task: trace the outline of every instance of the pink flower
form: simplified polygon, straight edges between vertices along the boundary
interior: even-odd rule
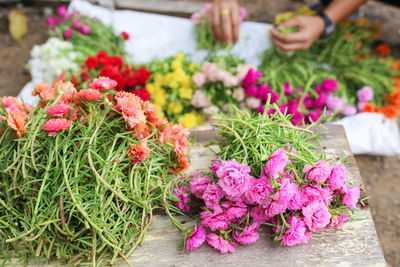
[[[234,253],[236,249],[237,245],[237,244],[234,243],[224,239],[215,234],[208,234],[207,237],[207,243],[215,249],[219,251],[223,254],[230,252],[230,253]]]
[[[337,165],[332,169],[329,179],[328,177],[327,183],[331,185],[331,189],[333,190],[341,188],[344,184],[346,180],[346,169],[344,165]]]
[[[210,101],[202,90],[196,90],[193,95],[192,97],[191,104],[196,108],[202,108],[210,105],[211,101]]]
[[[201,226],[197,226],[195,223],[194,228],[190,236],[186,241],[186,251],[191,251],[196,249],[202,245],[205,242],[206,238],[206,233],[205,229]]]
[[[325,182],[330,175],[333,166],[328,163],[328,162],[321,160],[316,163],[314,167],[308,164],[305,165],[303,171],[307,173],[305,177],[307,180],[316,182],[317,183],[321,183]]]
[[[197,72],[197,73],[193,75],[193,82],[199,87],[201,87],[206,81],[206,77],[204,73],[202,72]]]
[[[72,27],[77,30],[80,28],[82,21],[82,20],[78,18],[74,18],[76,19],[73,19],[72,23]]]
[[[43,128],[44,130],[49,132],[49,136],[54,136],[56,132],[63,130],[67,130],[71,124],[71,121],[64,118],[58,118],[56,119],[51,119],[49,120],[45,123]]]
[[[327,100],[328,96],[328,94],[324,92],[321,92],[321,93],[315,103],[316,108],[317,107],[321,107],[324,106]]]
[[[57,12],[59,16],[64,17],[65,17],[67,13],[67,9],[66,6],[59,6]]]
[[[343,194],[343,205],[347,206],[351,209],[355,207],[358,201],[360,194],[360,186],[358,185],[351,187],[345,185],[340,189],[340,193]]]
[[[227,218],[231,221],[235,221],[239,220],[240,221],[247,213],[247,205],[241,202],[231,203],[233,202],[225,202],[220,205],[225,209],[224,215],[225,214]]]
[[[359,101],[364,102],[368,102],[372,100],[374,95],[374,93],[371,87],[367,86],[366,86],[362,88],[357,92],[357,94]]]
[[[246,105],[251,109],[257,109],[259,108],[261,104],[261,100],[257,98],[253,97],[248,97],[246,100]]]
[[[117,82],[114,80],[107,77],[100,77],[98,78],[94,78],[92,83],[89,84],[89,87],[93,89],[98,89],[102,92],[104,92],[112,89],[116,87],[117,86]]]
[[[202,198],[202,196],[208,185],[212,182],[212,178],[203,176],[199,173],[192,177],[192,179],[190,182],[190,192],[198,198]]]
[[[203,17],[204,17],[202,13],[198,12],[196,12],[192,14],[190,18],[192,21],[194,25],[196,25],[200,24]]]
[[[359,102],[357,105],[358,110],[359,112],[363,112],[365,104],[364,102]]]
[[[227,217],[224,213],[218,211],[213,213],[209,211],[205,211],[200,214],[200,218],[202,219],[201,224],[201,225],[205,227],[210,228],[211,231],[223,230],[227,230],[229,227],[229,221]]]
[[[65,40],[69,39],[70,38],[72,34],[72,30],[68,28],[68,29],[65,30],[63,35]]]
[[[217,185],[213,183],[209,183],[204,192],[201,198],[203,199],[205,203],[207,208],[214,210],[219,206],[218,201],[225,195]]]
[[[257,82],[258,78],[262,76],[262,72],[260,71],[256,71],[255,69],[251,68],[250,68],[247,73],[242,82],[243,87],[246,89],[251,86],[255,84]]]
[[[261,83],[258,88],[257,96],[259,100],[266,101],[268,98],[268,93],[272,92],[271,91],[269,84],[265,83]]]
[[[258,230],[260,226],[261,225],[256,222],[248,226],[243,230],[235,230],[234,235],[234,239],[238,242],[243,245],[247,245],[251,244],[255,242],[259,239],[260,235],[259,236]]]
[[[270,103],[272,104],[277,102],[280,98],[280,96],[277,92],[273,91],[272,91],[268,94],[271,95],[270,99]]]
[[[308,123],[316,122],[319,118],[319,115],[314,111],[312,111],[307,114],[307,119]]]
[[[343,100],[342,98],[331,95],[329,95],[326,101],[326,104],[329,109],[334,110],[340,110],[343,106]]]
[[[250,185],[250,180],[252,177],[250,176],[251,168],[246,164],[240,164],[235,160],[222,161],[221,165],[218,169],[215,174],[219,180],[218,185],[220,185],[225,194],[227,199],[233,201],[241,201],[243,193],[247,191]]]
[[[286,82],[284,85],[284,94],[287,95],[291,95],[293,94],[293,90],[292,90],[289,82]]]
[[[175,187],[174,190],[174,196],[180,201],[176,202],[175,201],[175,206],[179,208],[180,210],[184,212],[188,212],[190,210],[190,206],[188,204],[188,194],[184,191],[186,191],[184,186],[182,185]]]
[[[332,79],[325,79],[322,84],[323,90],[324,88],[327,92],[332,93],[338,89],[338,84],[336,80]]]
[[[269,198],[263,205],[263,206],[266,210],[266,214],[271,217],[276,215],[279,214],[284,213],[289,206],[291,201],[297,192],[298,189],[296,184],[292,182],[290,178],[285,177],[281,179],[281,183],[280,190],[278,191]]]
[[[317,231],[326,227],[330,221],[331,215],[327,207],[323,202],[319,201],[312,201],[312,202],[302,209],[302,213],[304,216],[306,225],[308,226],[310,230],[315,231]]]
[[[262,224],[266,222],[273,217],[267,215],[265,209],[264,210],[263,206],[260,206],[256,205],[258,206],[254,206],[250,212],[250,216],[255,220],[253,221],[260,223],[258,224]]]
[[[351,116],[356,114],[357,113],[357,109],[353,106],[352,105],[344,107],[341,111],[342,112],[344,116]]]
[[[55,17],[49,17],[47,20],[46,24],[48,25],[46,26],[57,25],[59,24],[59,20]]]
[[[281,149],[277,149],[279,150],[274,151],[269,158],[263,171],[265,176],[269,177],[269,175],[274,179],[278,178],[279,174],[282,173],[286,166],[288,159],[287,152]]]
[[[290,228],[285,232],[283,234],[280,240],[281,240],[281,244],[284,246],[293,246],[298,244],[307,243],[308,241],[311,237],[312,233],[308,231],[307,232],[307,227],[303,217],[301,215],[298,219],[294,213],[292,213],[291,217],[289,217],[286,221],[290,224]]]
[[[303,124],[302,121],[304,117],[305,116],[301,113],[297,111],[293,114],[292,120],[291,118],[291,123],[292,121],[293,125],[301,125]]]
[[[247,12],[246,8],[242,7],[240,7],[239,10],[239,17],[241,22],[243,22],[246,16]]]
[[[83,89],[79,91],[78,94],[77,98],[82,98],[86,100],[87,101],[94,101],[100,99],[102,95],[98,90],[94,89]]]
[[[303,185],[303,195],[304,203],[307,204],[315,200],[324,202],[327,206],[331,204],[332,198],[332,192],[329,187],[322,188],[320,185]]]
[[[297,185],[295,190],[294,188],[294,193],[289,202],[288,207],[289,210],[301,210],[303,207],[305,202],[305,198],[301,190]]]
[[[58,105],[54,105],[48,108],[46,112],[51,115],[54,116],[59,117],[63,117],[69,114],[72,109],[73,109],[70,105],[66,104],[56,104]]]
[[[245,192],[246,202],[250,204],[254,204],[256,203],[260,205],[261,205],[272,191],[272,188],[271,183],[267,177],[263,176],[259,178],[261,179],[251,179],[250,186],[250,188]]]
[[[258,88],[254,85],[250,85],[252,86],[244,87],[245,88],[245,92],[247,96],[257,96],[258,94]]]
[[[81,33],[85,35],[88,35],[90,32],[90,25],[88,24],[86,24],[82,26],[80,30]]]
[[[350,219],[346,211],[342,212],[346,215],[335,214],[337,215],[332,215],[330,222],[327,227],[329,228],[338,227],[342,226],[344,223]]]
[[[222,166],[222,161],[220,156],[218,156],[217,155],[216,160],[212,161],[211,169],[214,174],[216,175],[217,170]]]

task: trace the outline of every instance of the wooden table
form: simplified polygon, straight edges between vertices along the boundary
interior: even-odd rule
[[[166,216],[155,216],[153,225],[149,231],[143,246],[137,249],[129,261],[135,266],[322,266],[386,266],[382,250],[379,243],[369,207],[356,212],[357,216],[366,218],[364,220],[347,222],[341,229],[330,229],[314,233],[312,239],[306,244],[290,247],[277,247],[270,237],[271,231],[270,227],[262,227],[260,239],[256,243],[246,246],[238,246],[236,253],[223,255],[205,244],[197,250],[189,253],[177,249],[183,238],[183,234],[179,233],[171,224]],[[351,151],[342,126],[334,125],[328,125],[328,133],[321,138],[321,145],[318,149],[323,150],[330,156],[335,157],[340,156],[344,153],[350,155]],[[191,163],[189,173],[195,173],[207,169],[215,155],[203,146],[215,133],[208,131],[198,132],[198,141],[190,151]],[[352,165],[347,166],[348,177],[355,182],[362,184],[362,180],[353,156],[351,156]],[[188,218],[181,218],[182,222]]]

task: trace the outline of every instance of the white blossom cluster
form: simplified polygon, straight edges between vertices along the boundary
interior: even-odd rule
[[[43,82],[51,83],[63,73],[77,73],[79,70],[79,65],[77,61],[83,54],[74,51],[72,43],[58,39],[53,37],[53,38],[48,39],[48,41],[42,45],[35,45],[31,52],[31,58],[28,63],[28,67],[30,71],[31,76],[34,83]]]

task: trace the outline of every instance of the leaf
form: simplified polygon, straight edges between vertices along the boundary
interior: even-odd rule
[[[9,31],[11,35],[14,39],[18,41],[19,40],[26,34],[27,30],[27,19],[25,15],[20,11],[15,9],[12,9],[9,13],[8,20],[9,18]]]

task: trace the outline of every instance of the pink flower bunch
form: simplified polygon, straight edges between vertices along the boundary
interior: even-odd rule
[[[285,143],[285,147],[275,150],[267,159],[260,177],[256,178],[249,165],[238,163],[235,159],[224,161],[218,158],[212,163],[211,170],[213,175],[210,177],[197,174],[191,178],[189,185],[191,196],[184,195],[185,189],[181,186],[176,187],[175,196],[182,201],[175,203],[183,211],[189,209],[184,206],[189,201],[184,199],[194,197],[203,201],[203,210],[200,214],[200,226],[195,226],[192,233],[186,242],[186,250],[194,250],[205,242],[222,253],[235,252],[238,244],[247,245],[256,242],[260,237],[258,230],[262,224],[267,223],[273,226],[274,240],[279,242],[284,246],[292,246],[308,242],[312,236],[312,233],[328,227],[338,227],[351,218],[347,211],[354,208],[358,201],[360,193],[360,187],[346,185],[346,168],[339,163],[333,164],[327,161],[321,160],[311,165],[307,163],[297,174],[292,164],[303,162],[287,156],[288,151],[293,154],[297,153],[295,148]]]
[[[207,15],[207,14],[212,7],[212,4],[210,3],[206,3],[203,10],[199,12],[196,12],[191,15],[191,19],[194,25],[196,25],[200,24]],[[241,23],[245,19],[247,12],[246,8],[242,7],[240,7],[239,10],[239,16]]]

